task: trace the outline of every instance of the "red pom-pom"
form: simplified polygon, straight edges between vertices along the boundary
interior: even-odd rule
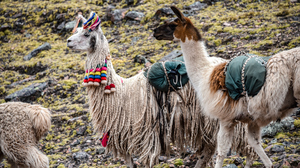
[[[105,88],[105,90],[110,90],[111,88],[108,84]]]
[[[93,82],[97,82],[100,83],[101,81],[101,80],[97,78],[93,80],[95,81]]]
[[[114,84],[110,84],[111,89],[112,88],[115,88],[115,85]]]

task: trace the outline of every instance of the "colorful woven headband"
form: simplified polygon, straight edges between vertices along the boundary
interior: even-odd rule
[[[89,31],[92,31],[97,28],[97,27],[101,22],[101,20],[99,16],[95,13],[93,13],[92,17],[89,18],[83,25],[83,29],[87,29],[88,27]]]

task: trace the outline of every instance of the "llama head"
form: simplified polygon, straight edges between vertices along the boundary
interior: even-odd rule
[[[187,39],[189,40],[200,41],[202,38],[198,30],[194,26],[189,18],[185,17],[179,10],[179,9],[174,6],[170,7],[176,15],[177,17],[174,21],[165,23],[154,30],[154,37],[158,40],[179,40],[183,42]]]
[[[70,49],[75,50],[93,52],[97,50],[97,49],[101,49],[107,40],[106,40],[100,27],[100,17],[99,17],[93,12],[91,12],[90,15],[89,19],[87,21],[81,15],[79,18],[81,17],[83,21],[86,21],[84,25],[86,27],[81,28],[77,28],[75,32],[72,36],[67,39],[67,45]],[[90,23],[87,23],[91,20],[92,24],[88,25]],[[96,26],[92,23],[97,23],[97,25]]]

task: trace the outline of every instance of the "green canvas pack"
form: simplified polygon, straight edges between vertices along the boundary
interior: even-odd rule
[[[175,88],[177,90],[179,89],[187,83],[189,79],[187,75],[186,67],[184,63],[183,57],[179,57],[175,59],[172,59],[174,60],[164,62],[164,64],[170,83],[174,88],[174,89],[172,87],[169,88],[169,83],[164,70],[163,63],[158,62],[158,63],[153,64],[149,69],[144,72],[145,77],[147,77],[149,81],[149,83],[157,89],[157,90],[166,92],[170,89],[172,92]]]
[[[252,54],[249,54],[245,55],[239,56],[231,60],[226,69],[225,85],[228,90],[229,94],[232,99],[237,100],[241,97],[244,96],[242,94],[243,90],[242,81],[241,73],[242,75],[242,69],[244,64],[249,57],[253,57],[248,60],[248,61],[245,66],[245,75],[244,80],[245,84],[245,88],[247,92],[248,96],[253,96],[257,95],[263,85],[265,81],[266,73],[266,69],[267,61],[272,57],[260,57]]]

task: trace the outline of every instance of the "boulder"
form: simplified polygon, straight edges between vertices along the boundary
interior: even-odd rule
[[[190,5],[185,7],[185,9],[190,10],[201,10],[207,7],[208,5],[206,3],[202,3],[198,1]]]
[[[29,86],[25,88],[15,92],[5,97],[5,100],[6,102],[11,101],[16,101],[27,102],[29,103],[35,100],[39,97],[40,97],[43,91],[48,87],[51,82],[52,81],[49,81],[41,83],[36,83]]]
[[[163,62],[164,61],[171,60],[180,56],[182,56],[182,51],[177,50],[173,50],[173,51],[159,60],[158,62]]]
[[[87,160],[89,156],[86,152],[75,152],[77,153],[73,153],[72,157],[76,162],[84,160]]]
[[[131,11],[129,12],[125,15],[125,17],[126,19],[133,20],[141,21],[144,16],[145,15],[141,12]]]
[[[27,55],[23,58],[26,62],[27,61],[31,59],[33,57],[34,57],[39,53],[44,50],[48,50],[51,49],[51,45],[47,42],[45,43],[32,51]]]
[[[293,129],[294,127],[294,119],[292,117],[288,117],[279,122],[272,122],[268,125],[262,129],[261,134],[262,137],[268,137],[272,138],[273,137],[279,132],[287,131]]]
[[[68,22],[67,22],[64,27],[66,30],[67,31],[72,31],[72,30],[75,26],[77,22],[77,20],[72,21]]]

